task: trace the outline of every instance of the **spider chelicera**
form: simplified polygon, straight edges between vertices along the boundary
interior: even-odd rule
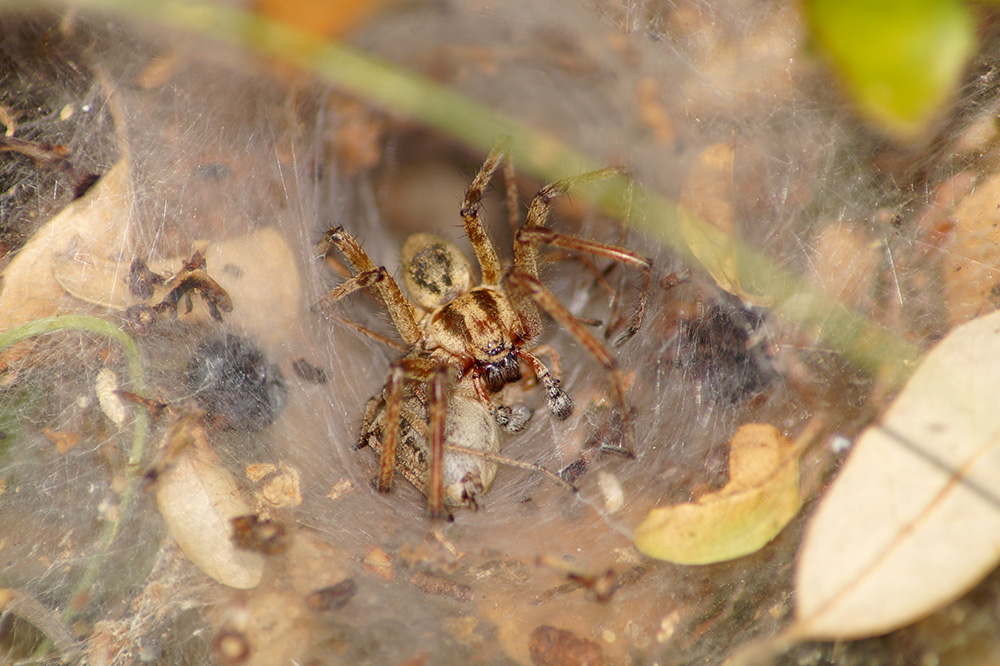
[[[475,285],[471,263],[453,243],[429,233],[415,233],[406,240],[401,251],[403,280],[409,299],[384,267],[376,267],[354,238],[340,226],[328,231],[321,246],[325,254],[337,248],[347,259],[356,272],[322,299],[327,307],[358,290],[367,289],[382,301],[405,345],[406,354],[392,364],[384,389],[368,402],[359,446],[371,445],[380,455],[378,491],[390,492],[396,468],[428,496],[427,510],[433,518],[447,515],[445,504],[477,504],[477,497],[490,486],[499,456],[499,426],[510,432],[522,431],[531,413],[504,404],[503,389],[522,378],[522,363],[530,368],[542,386],[551,414],[562,421],[572,414],[573,401],[560,384],[558,354],[548,346],[535,346],[543,328],[540,309],[566,328],[607,372],[621,417],[622,441],[614,450],[631,456],[635,439],[623,376],[613,355],[538,279],[538,246],[543,244],[578,253],[611,259],[643,271],[638,303],[625,331],[613,342],[615,347],[636,333],[644,317],[652,273],[651,259],[625,249],[558,232],[545,227],[552,200],[581,185],[620,173],[619,168],[608,168],[557,181],[543,187],[531,202],[525,222],[514,234],[512,265],[504,269],[483,225],[480,212],[483,192],[500,164],[507,164],[508,207],[516,198],[505,142],[496,145],[467,190],[460,214],[481,270],[481,282]],[[538,356],[547,356],[556,373],[551,372]]]

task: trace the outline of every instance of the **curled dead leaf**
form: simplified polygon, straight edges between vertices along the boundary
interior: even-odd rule
[[[1000,470],[1000,413],[995,404],[1000,388],[1000,313],[995,313],[956,328],[927,355],[878,426],[869,428],[860,438],[846,464],[808,526],[796,573],[797,624],[791,630],[796,637],[824,639],[854,639],[882,634],[915,621],[960,596],[1000,563],[1000,500],[996,491]]]
[[[226,586],[238,589],[255,588],[261,580],[265,559],[260,553],[238,549],[231,540],[231,520],[251,513],[251,508],[243,499],[233,476],[219,464],[209,449],[202,429],[189,419],[182,419],[168,431],[164,447],[179,449],[168,468],[159,475],[156,488],[157,505],[170,533],[186,556],[207,575]],[[190,444],[180,447],[172,442],[177,439],[190,439]]]
[[[69,432],[56,431],[50,428],[44,427],[41,432],[52,442],[56,445],[57,451],[61,454],[65,454],[80,442],[80,437],[77,433]]]
[[[123,158],[113,167],[82,197],[73,201],[36,232],[6,267],[0,277],[0,331],[45,317],[72,311],[63,290],[54,278],[53,268],[57,258],[74,255],[94,255],[124,246],[129,215],[132,208],[132,196],[128,162]]]
[[[635,544],[643,552],[652,557],[682,564],[705,564],[733,559],[757,551],[774,538],[796,514],[800,508],[798,447],[773,426],[765,424],[743,425],[730,442],[730,482],[717,492],[704,495],[694,502],[653,509],[635,531]]]

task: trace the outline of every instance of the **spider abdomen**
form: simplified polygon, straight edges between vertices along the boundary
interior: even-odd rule
[[[497,472],[497,463],[483,456],[499,454],[501,448],[499,427],[493,415],[476,399],[459,394],[452,394],[448,406],[445,430],[445,441],[449,446],[460,447],[468,452],[446,451],[444,458],[443,497],[446,504],[452,506],[466,505],[476,509],[481,502],[481,497],[490,487]],[[431,445],[425,432],[428,415],[424,400],[412,394],[404,402],[399,445],[395,464],[398,470],[423,493],[427,494]],[[385,426],[385,404],[383,398],[376,397],[377,404],[371,417],[362,428],[361,444],[370,446],[377,452],[381,451],[382,434]]]
[[[431,309],[445,304],[472,288],[472,270],[468,260],[454,244],[433,234],[427,233],[417,233],[410,236],[404,244],[401,254],[404,283],[409,294],[421,307]]]

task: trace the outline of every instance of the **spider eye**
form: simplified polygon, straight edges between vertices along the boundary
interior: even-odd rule
[[[484,382],[488,391],[495,393],[499,391],[507,384],[513,382],[518,381],[522,376],[519,362],[515,353],[511,353],[498,361],[493,363],[482,364],[480,367],[480,375]]]

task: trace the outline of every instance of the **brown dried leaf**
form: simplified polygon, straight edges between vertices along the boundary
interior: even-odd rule
[[[169,531],[187,557],[207,575],[223,584],[236,589],[256,588],[261,579],[265,560],[262,554],[238,549],[231,540],[231,522],[233,518],[251,513],[250,507],[243,499],[234,478],[219,464],[208,448],[201,428],[185,418],[168,431],[165,439],[192,438],[194,444],[182,447],[170,465],[159,477],[156,489],[157,504]],[[169,440],[164,446],[171,447]]]
[[[54,267],[57,257],[98,256],[124,246],[129,215],[132,208],[132,197],[128,163],[123,158],[82,197],[71,202],[36,233],[3,271],[0,287],[0,331],[34,320],[74,310],[73,305],[54,278]],[[127,286],[120,282],[119,289],[127,292]]]
[[[863,435],[809,525],[801,552],[796,580],[797,624],[792,633],[805,638],[848,639],[879,635],[915,621],[960,596],[1000,563],[1000,504],[996,492],[1000,469],[1000,412],[995,405],[1000,389],[1000,313],[995,313],[956,328],[928,354],[879,425],[869,428]]]
[[[950,322],[954,326],[996,309],[1000,303],[1000,262],[997,250],[1000,245],[1000,210],[997,205],[1000,200],[1000,173],[978,185],[972,194],[963,199],[952,215],[954,226],[942,256],[942,269],[947,301],[946,305]]]
[[[795,515],[800,507],[798,451],[796,445],[785,437],[772,425],[753,424],[742,426],[730,442],[730,482],[717,492],[704,495],[694,502],[654,509],[636,529],[634,542],[640,550],[650,556],[682,564],[704,564],[732,559],[757,551],[774,538]]]
[[[347,578],[336,584],[315,590],[306,597],[306,606],[311,610],[319,612],[326,612],[338,610],[346,605],[355,595],[357,591],[357,585],[353,578]]]
[[[536,666],[597,666],[606,663],[600,645],[592,641],[580,638],[570,631],[546,625],[536,627],[529,637],[529,647],[532,664]]]
[[[77,433],[56,431],[46,427],[41,430],[46,437],[56,445],[57,451],[61,454],[66,454],[70,449],[78,444],[80,440],[80,436]]]

